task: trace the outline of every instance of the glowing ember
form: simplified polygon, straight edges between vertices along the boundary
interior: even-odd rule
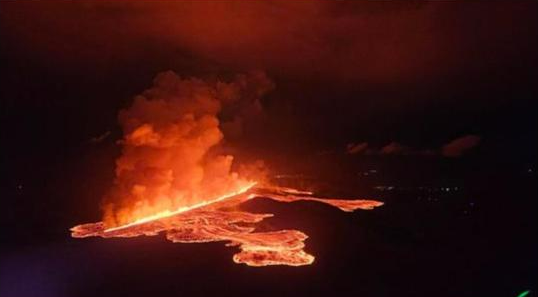
[[[311,197],[312,192],[300,191],[294,189],[274,187],[266,188],[255,187],[251,184],[237,192],[188,207],[159,213],[122,226],[106,229],[103,222],[79,225],[72,228],[72,236],[78,238],[97,236],[106,238],[115,237],[133,237],[142,235],[153,236],[165,230],[167,239],[173,242],[193,243],[200,242],[229,241],[228,246],[238,246],[241,251],[232,257],[235,263],[244,263],[250,266],[283,265],[297,266],[310,264],[314,261],[314,257],[304,251],[304,241],[309,237],[299,230],[284,230],[269,232],[255,232],[255,227],[246,227],[245,224],[254,224],[274,215],[270,214],[258,214],[240,211],[226,211],[232,206],[236,206],[250,199],[258,197],[271,199],[282,202],[292,202],[301,200],[321,202],[337,207],[345,211],[352,211],[358,209],[370,209],[382,205],[382,202],[370,200],[356,200],[330,199]]]

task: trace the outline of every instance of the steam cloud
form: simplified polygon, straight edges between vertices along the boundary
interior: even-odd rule
[[[183,79],[173,72],[169,71],[157,75],[151,88],[136,96],[132,106],[119,112],[119,121],[123,129],[124,137],[121,143],[123,147],[122,155],[116,160],[116,177],[113,186],[105,196],[103,205],[104,213],[104,222],[106,226],[115,226],[127,223],[142,217],[166,210],[172,210],[223,195],[229,192],[234,191],[248,183],[249,176],[242,176],[232,170],[233,156],[215,153],[215,149],[224,138],[218,115],[225,107],[237,111],[235,116],[231,117],[231,122],[235,129],[240,129],[241,118],[255,111],[260,112],[261,106],[259,100],[265,93],[273,88],[273,84],[263,72],[253,72],[246,75],[239,75],[231,82],[209,82],[194,78]]]

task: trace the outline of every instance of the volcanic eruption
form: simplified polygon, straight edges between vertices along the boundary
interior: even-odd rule
[[[299,266],[311,264],[315,258],[303,250],[307,235],[297,230],[282,230],[266,232],[256,232],[255,224],[274,215],[265,213],[253,213],[237,210],[240,204],[256,197],[272,199],[281,202],[304,200],[325,203],[349,212],[359,209],[370,209],[384,204],[378,201],[317,198],[311,192],[275,186],[267,182],[267,171],[261,163],[244,164],[237,170],[232,170],[235,157],[218,151],[224,136],[220,126],[228,124],[234,126],[241,125],[241,114],[247,114],[260,108],[260,98],[275,86],[263,72],[254,72],[244,75],[238,75],[232,82],[206,81],[194,78],[184,79],[170,71],[159,74],[155,79],[153,86],[135,98],[132,106],[119,112],[119,121],[123,129],[122,154],[116,161],[116,176],[112,187],[104,196],[102,206],[104,214],[102,222],[79,225],[71,228],[72,236],[78,238],[93,236],[109,237],[131,237],[143,235],[149,236],[164,232],[171,242],[200,242],[226,241],[228,246],[237,246],[241,251],[233,256],[234,262],[252,266],[283,265]],[[224,109],[235,110],[238,115],[229,122],[221,123],[218,116]]]

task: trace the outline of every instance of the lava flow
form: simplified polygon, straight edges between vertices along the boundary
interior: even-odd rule
[[[267,198],[282,202],[292,202],[302,200],[319,202],[328,204],[348,212],[358,209],[370,210],[384,203],[372,200],[358,200],[330,199],[313,197],[311,192],[279,187],[258,187],[252,184],[237,192],[189,207],[166,212],[140,219],[128,224],[111,228],[106,228],[103,222],[78,225],[72,228],[72,237],[79,238],[98,236],[105,238],[118,237],[152,236],[165,231],[167,239],[173,242],[192,243],[223,241],[228,242],[227,246],[238,246],[241,251],[232,257],[235,263],[244,263],[250,266],[285,265],[298,266],[311,264],[315,258],[304,251],[304,241],[309,237],[299,230],[282,230],[267,232],[255,232],[253,225],[274,214],[262,214],[233,210],[229,209],[253,198]]]

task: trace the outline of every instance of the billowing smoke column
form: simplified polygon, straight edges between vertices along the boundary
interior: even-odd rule
[[[173,72],[169,71],[160,74],[155,78],[153,86],[135,98],[132,106],[120,112],[119,120],[125,135],[121,141],[123,152],[116,162],[116,177],[113,186],[104,198],[104,224],[108,227],[123,225],[162,211],[186,207],[236,191],[250,183],[249,177],[241,176],[231,170],[233,156],[217,154],[213,149],[223,140],[223,134],[219,126],[218,115],[225,106],[247,111],[261,108],[259,99],[268,91],[273,88],[272,82],[261,72],[254,72],[247,75],[238,75],[233,82],[209,82],[194,78],[182,79]],[[241,122],[241,111],[227,125],[236,129]]]

